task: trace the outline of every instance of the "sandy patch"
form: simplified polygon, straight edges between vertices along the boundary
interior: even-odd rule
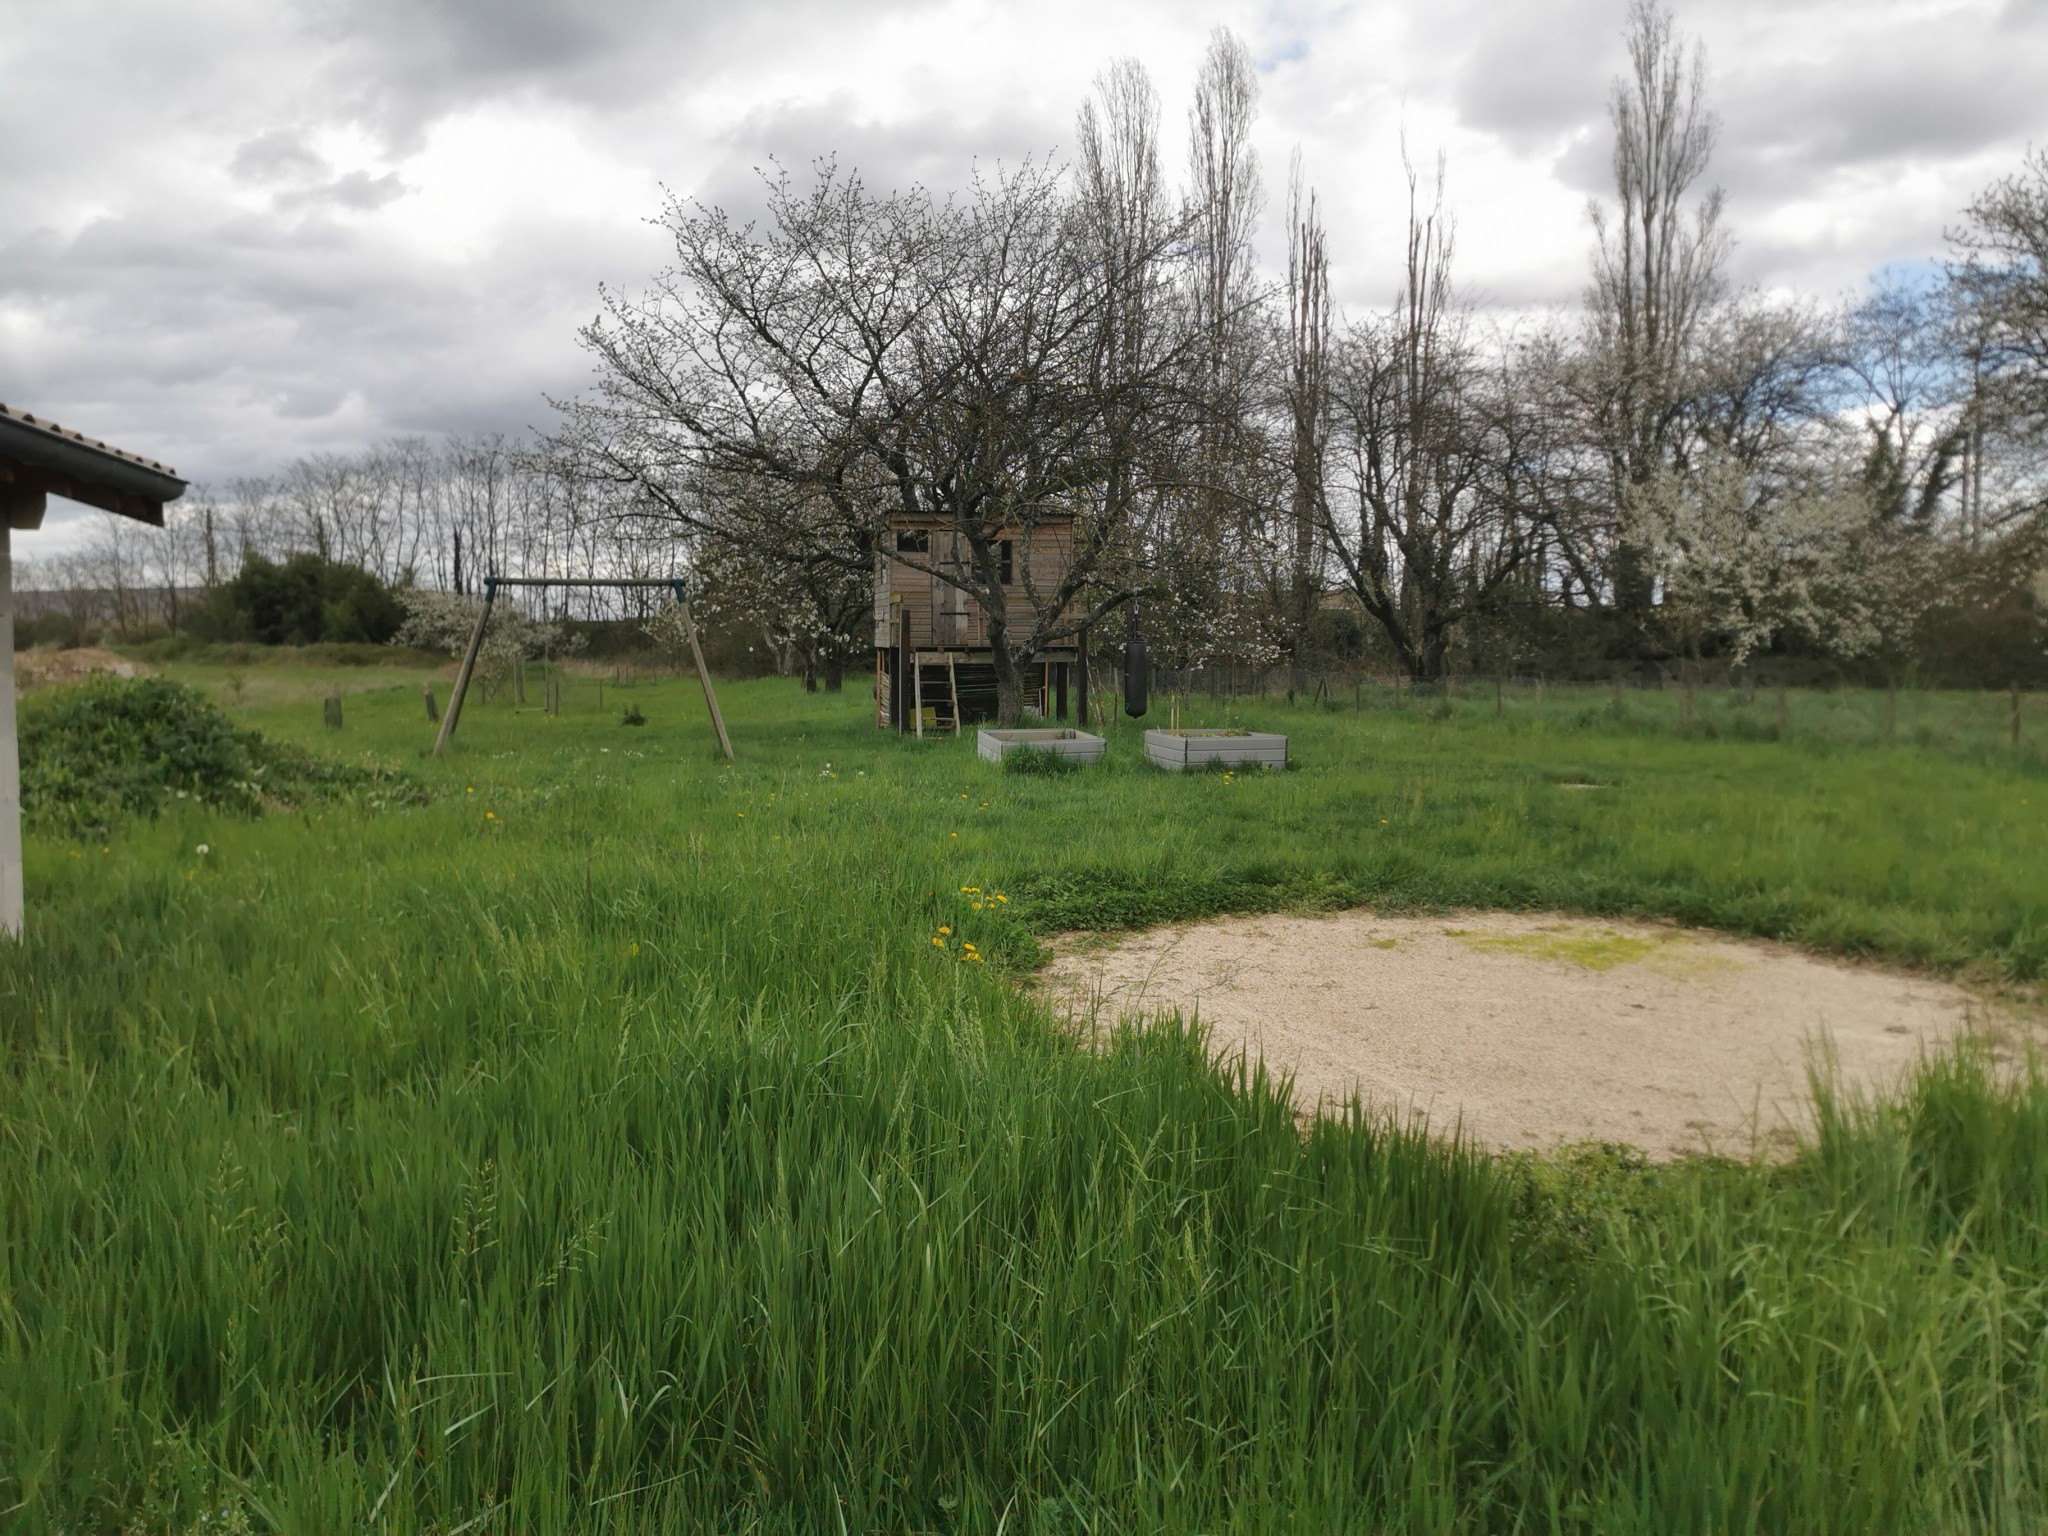
[[[1970,1029],[2012,1030],[2018,1018],[1956,985],[1817,957],[1792,948],[1659,925],[1490,912],[1415,919],[1355,912],[1326,917],[1263,916],[1160,929],[1105,943],[1082,936],[1059,943],[1045,984],[1077,1017],[1099,1023],[1175,1010],[1198,1015],[1220,1054],[1247,1053],[1292,1078],[1304,1111],[1354,1093],[1497,1147],[1527,1150],[1587,1138],[1630,1143],[1657,1157],[1712,1150],[1739,1155],[1784,1143],[1811,1120],[1807,1070],[1816,1050],[1831,1053],[1840,1082],[1879,1092],[1898,1082],[1924,1051]]]
[[[129,678],[149,673],[148,667],[104,650],[90,647],[78,647],[60,650],[35,648],[15,653],[13,658],[16,682],[22,688],[73,682],[95,675],[109,675],[122,678]]]

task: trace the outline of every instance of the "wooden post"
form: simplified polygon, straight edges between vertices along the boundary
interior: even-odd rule
[[[423,696],[427,721],[431,724],[438,724],[442,715],[430,682],[423,685]]]
[[[455,732],[480,650],[495,595],[495,586],[487,582],[485,596],[456,680],[448,708],[442,719],[441,726],[433,752],[434,757],[443,755]]]
[[[0,936],[18,936],[23,929],[24,907],[18,750],[14,692],[13,605],[11,586],[10,519],[0,508],[0,668],[6,669],[0,676]]]
[[[712,681],[702,653],[697,632],[688,602],[684,600],[680,604],[688,642],[720,748],[728,761],[734,760],[734,754],[716,697]]]
[[[910,725],[910,703],[911,675],[909,670],[911,618],[903,609],[900,595],[891,598],[890,632],[893,644],[890,657],[891,675],[891,699],[890,724],[897,734],[902,735]]]
[[[327,729],[338,730],[343,727],[343,704],[341,691],[338,686],[331,690],[324,702],[323,720]]]
[[[1078,723],[1082,729],[1087,729],[1090,723],[1088,710],[1089,698],[1089,688],[1087,631],[1084,626],[1077,634],[1076,643],[1075,683],[1077,692],[1076,703],[1076,714]]]

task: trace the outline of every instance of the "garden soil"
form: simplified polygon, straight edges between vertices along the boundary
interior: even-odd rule
[[[130,678],[147,674],[151,669],[110,652],[91,647],[79,647],[59,650],[35,648],[15,653],[14,664],[17,683],[24,688],[74,682],[96,675]]]
[[[1945,982],[1815,956],[1789,947],[1660,925],[1488,912],[1401,918],[1356,912],[1324,917],[1259,916],[1164,928],[1117,939],[1075,934],[1058,941],[1043,983],[1084,1027],[1175,1011],[1198,1018],[1219,1056],[1256,1058],[1289,1079],[1304,1114],[1361,1096],[1370,1104],[1501,1149],[1524,1150],[1586,1140],[1629,1143],[1658,1158],[1708,1151],[1739,1156],[1783,1154],[1812,1123],[1811,1069],[1830,1071],[1842,1087],[1868,1093],[1893,1087],[1926,1051],[1972,1031],[2009,1056],[2037,1026],[2031,1018]]]

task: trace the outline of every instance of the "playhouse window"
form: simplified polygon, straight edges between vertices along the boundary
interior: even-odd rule
[[[1004,585],[1014,584],[1014,541],[1007,539],[999,541],[1000,582]]]
[[[921,529],[901,529],[896,532],[896,548],[899,553],[929,554],[930,539],[929,530]]]

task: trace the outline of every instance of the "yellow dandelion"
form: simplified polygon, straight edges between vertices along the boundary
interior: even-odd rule
[[[949,935],[954,931],[948,926],[943,925],[938,928],[938,933],[942,935]]]
[[[957,831],[949,833],[949,836],[956,839],[959,835]]]
[[[1000,893],[996,893],[992,899],[999,903],[1007,903],[1007,897]]]
[[[475,792],[474,786],[467,787],[465,792],[469,794],[474,794]]]
[[[488,810],[485,814],[485,819],[490,820],[496,820],[495,813]]]
[[[636,958],[640,952],[640,946],[636,941],[629,945],[629,955]]]
[[[946,944],[946,940],[942,937],[938,936],[934,936],[931,941],[934,946],[944,948]]]

